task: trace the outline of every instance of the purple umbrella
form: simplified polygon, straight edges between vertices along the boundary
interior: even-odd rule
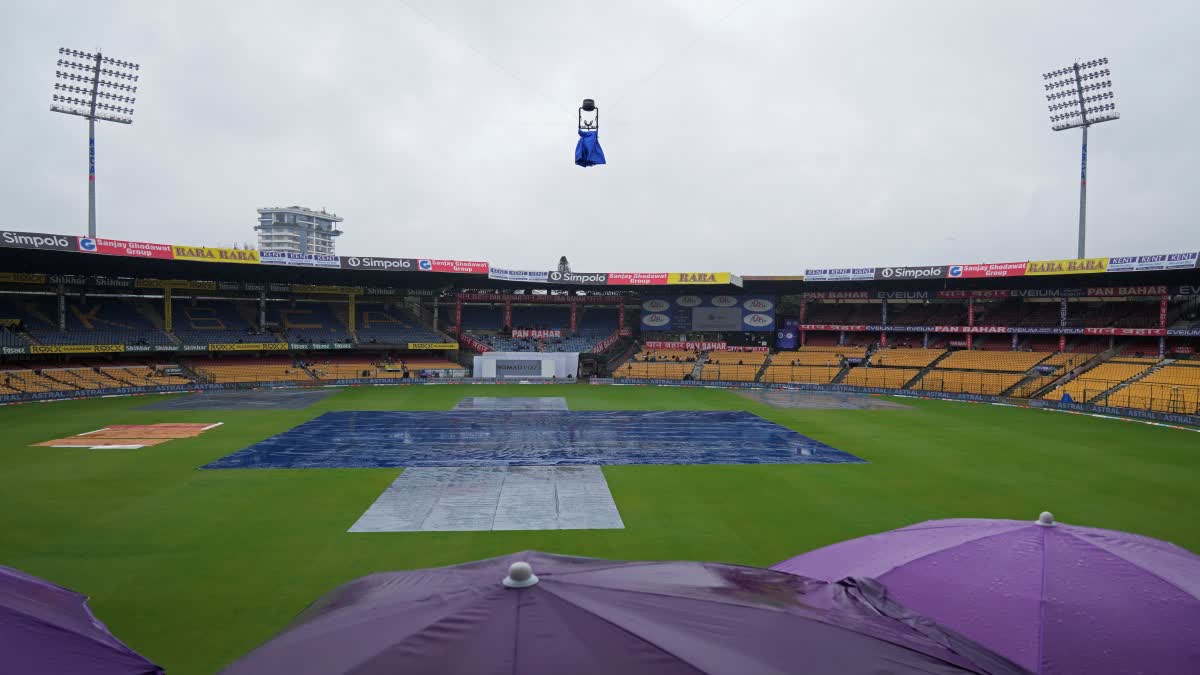
[[[1019,667],[887,601],[875,582],[831,584],[757,568],[690,562],[620,562],[529,552],[443,568],[373,574],[341,586],[304,611],[289,628],[223,671],[227,675],[278,673],[305,675],[428,673],[448,674],[691,675],[702,673],[738,675],[776,674],[1024,673]]]
[[[0,566],[0,672],[27,675],[77,673],[93,675],[160,675],[163,670],[136,653],[111,634],[103,623],[96,619],[90,610],[85,596],[8,567]]]
[[[929,521],[828,546],[777,564],[774,569],[830,581],[848,576],[877,578],[896,601],[996,651],[1032,671],[1052,675],[1071,673],[1200,673],[1200,556],[1167,542],[1128,533],[1056,523],[1050,513],[1043,513],[1038,521],[959,519]]]

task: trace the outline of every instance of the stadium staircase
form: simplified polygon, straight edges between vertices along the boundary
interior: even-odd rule
[[[359,342],[355,331],[349,329],[349,312],[348,305],[340,303],[334,303],[331,308],[333,314],[336,320],[340,323],[340,327],[344,329],[351,338],[355,345]]]
[[[1011,386],[1000,392],[999,396],[1013,396],[1025,398],[1025,396],[1016,392],[1022,392],[1024,388],[1034,384],[1041,378],[1046,377],[1040,374],[1037,369],[1043,365],[1053,365],[1055,364],[1045,364],[1060,352],[1056,352],[1035,364],[1025,372],[1023,377]],[[1032,395],[1037,391],[1041,391],[1044,387],[1037,387],[1037,389],[1025,393]],[[1027,340],[1022,340],[1018,347],[1023,348]]]
[[[999,396],[1012,396],[1015,392],[1020,391],[1024,388],[1036,382],[1039,376],[1033,368],[1025,373],[1024,377],[1008,388],[1002,391]]]
[[[1174,359],[1166,359],[1122,382],[1109,389],[1104,391],[1088,400],[1088,403],[1102,401],[1112,394],[1127,387],[1132,384],[1162,369],[1163,367],[1174,363]]]
[[[927,366],[921,369],[914,377],[904,384],[903,389],[910,389],[915,384],[921,381],[926,375],[930,371],[935,368],[953,352],[950,350],[946,350]]]
[[[640,341],[632,340],[625,345],[620,353],[606,362],[606,371],[610,378],[614,374],[637,354],[641,347]]]
[[[838,373],[830,380],[830,384],[840,384],[851,370],[851,366],[847,363],[844,363]]]
[[[181,359],[177,364],[184,377],[186,377],[198,383],[212,383],[212,378],[204,375],[194,369],[187,363]]]
[[[698,355],[690,377],[691,380],[698,381],[702,379],[701,374],[703,369],[703,365],[708,362],[708,358],[707,353],[701,351]]]
[[[124,379],[115,374],[109,369],[99,370],[100,375],[108,378],[114,381],[115,386],[142,386],[130,379]],[[121,371],[122,374],[129,375],[125,371]]]
[[[166,336],[174,345],[179,346],[183,342],[172,333],[165,329],[165,320],[152,302],[145,300],[129,300],[129,303],[135,312],[146,320],[155,328]]]
[[[266,331],[267,327],[259,325],[259,318],[256,306],[250,304],[245,302],[231,302],[238,316],[244,321],[246,325],[261,331]]]
[[[68,390],[76,390],[80,388],[73,383],[61,377],[59,377],[49,369],[43,369],[41,372],[41,376],[49,380],[62,384]]]
[[[1050,382],[1045,386],[1030,394],[1027,398],[1041,398],[1050,392],[1077,378],[1083,374],[1107,361],[1114,356],[1120,353],[1122,347],[1116,346],[1096,355],[1073,370],[1068,370],[1061,376]]]
[[[19,297],[14,297],[12,302],[22,310],[52,329],[58,328],[58,322],[50,316],[46,314],[34,303]],[[40,344],[40,341],[27,331],[27,335],[31,343]]]
[[[767,359],[765,359],[761,367],[756,374],[753,381],[756,382],[761,382],[763,377],[767,370],[769,365],[773,359],[773,355],[769,354]]]

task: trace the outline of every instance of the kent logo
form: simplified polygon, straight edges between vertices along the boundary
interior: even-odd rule
[[[683,283],[717,283],[716,275],[711,273],[680,273],[680,281]]]

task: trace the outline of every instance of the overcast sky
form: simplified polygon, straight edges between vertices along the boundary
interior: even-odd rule
[[[1121,120],[1092,128],[1089,151],[1089,255],[1125,255],[1200,250],[1194,162],[1200,142],[1196,116],[1200,74],[1200,2],[678,0],[313,2],[7,2],[1,27],[0,193],[9,215],[3,229],[86,234],[86,121],[49,112],[58,46],[94,50],[142,64],[134,125],[100,124],[97,142],[99,234],[111,238],[208,245],[253,241],[257,206],[298,204],[344,216],[341,254],[471,259],[519,269],[548,269],[564,253],[577,271],[730,271],[743,274],[797,274],[807,267],[956,263],[1074,257],[1078,211],[1079,131],[1051,132],[1040,74],[1078,60],[1109,57]],[[586,169],[573,165],[576,109],[583,97],[596,98],[608,165]]]

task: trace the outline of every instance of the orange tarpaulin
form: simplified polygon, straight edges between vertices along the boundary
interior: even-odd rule
[[[150,425],[113,425],[97,430],[80,434],[68,438],[46,441],[35,445],[45,447],[82,447],[99,448],[117,446],[143,447],[156,445],[174,439],[197,437],[204,431],[216,426],[220,423],[162,423]]]

